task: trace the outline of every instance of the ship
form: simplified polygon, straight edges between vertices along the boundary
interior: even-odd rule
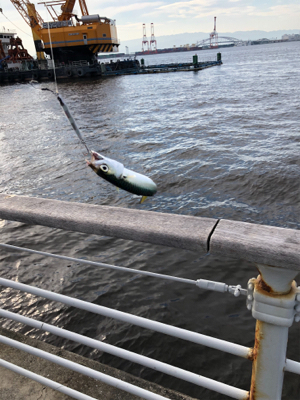
[[[16,38],[16,32],[3,27],[0,31],[0,72],[22,71],[34,68],[35,63],[33,58],[24,47],[22,41],[18,36]]]

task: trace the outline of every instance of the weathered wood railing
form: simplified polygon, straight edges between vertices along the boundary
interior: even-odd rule
[[[250,399],[281,399],[281,394],[284,370],[300,373],[300,364],[286,359],[286,351],[288,330],[295,318],[298,320],[300,294],[293,280],[300,271],[300,231],[235,221],[213,219],[103,206],[76,203],[37,198],[1,194],[0,199],[0,218],[22,222],[28,224],[40,225],[91,234],[97,234],[191,250],[195,252],[216,254],[244,259],[255,263],[260,271],[260,276],[248,283],[248,305],[257,321],[255,344],[252,354],[253,362],[253,370],[250,394]]]
[[[300,231],[282,228],[235,221],[179,215],[113,207],[68,202],[37,198],[0,194],[0,218],[18,221],[28,224],[33,224],[92,234],[97,234],[185,249],[204,253],[208,251],[212,254],[218,254],[240,258],[257,263],[300,271]]]

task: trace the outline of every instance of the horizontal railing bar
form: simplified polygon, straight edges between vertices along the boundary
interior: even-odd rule
[[[220,220],[211,237],[209,248],[211,254],[219,255],[223,257],[227,255],[234,258],[243,259],[256,263],[280,268],[300,271],[300,230],[283,228],[279,227],[253,224],[246,222],[226,220]]]
[[[66,230],[107,236],[155,244],[207,253],[208,240],[218,220],[216,219],[172,214],[124,208],[86,204],[56,200],[4,194],[0,194],[0,218],[22,222],[31,225],[41,225]]]
[[[30,225],[34,224],[72,231],[108,236],[190,250],[205,253],[209,250],[211,254],[240,258],[256,263],[295,270],[300,270],[300,230],[283,228],[236,221],[197,217],[115,207],[94,205],[31,197],[0,194],[0,218],[22,222]]]
[[[28,378],[33,380],[43,385],[76,399],[81,400],[97,400],[96,398],[92,397],[70,388],[59,383],[27,370],[16,365],[8,362],[0,358],[0,366],[1,366],[21,375]],[[10,394],[13,396],[13,393]]]
[[[0,247],[2,247],[11,250],[22,251],[58,259],[66,260],[71,262],[75,262],[83,264],[88,265],[110,269],[112,269],[135,274],[149,276],[162,279],[176,281],[183,283],[191,284],[196,285],[197,281],[184,278],[175,277],[168,275],[161,274],[145,271],[141,271],[130,268],[111,265],[109,264],[97,262],[64,256],[30,249],[6,244],[0,242]]]
[[[240,389],[231,386],[202,376],[162,362],[143,356],[137,354],[102,342],[98,340],[92,339],[76,333],[66,330],[14,313],[0,309],[0,317],[4,317],[30,326],[34,328],[43,330],[64,338],[74,341],[113,355],[153,369],[161,372],[197,385],[234,398],[240,398],[240,395],[245,395],[244,391],[240,392]]]
[[[288,359],[286,359],[286,363],[284,369],[286,371],[298,374],[299,376],[300,374],[300,362],[298,362]]]
[[[0,343],[6,344],[19,350],[24,351],[35,356],[39,357],[54,363],[71,370],[82,374],[103,382],[111,386],[116,387],[127,392],[141,397],[148,400],[167,400],[167,398],[148,391],[139,387],[133,385],[97,371],[63,358],[57,356],[47,352],[30,346],[12,339],[8,338],[4,336],[0,335]]]
[[[58,302],[94,313],[135,325],[162,333],[185,340],[229,353],[238,356],[245,358],[251,358],[252,353],[252,349],[247,347],[197,333],[151,320],[105,307],[80,300],[27,285],[2,278],[0,278],[0,285],[1,285],[23,291]]]

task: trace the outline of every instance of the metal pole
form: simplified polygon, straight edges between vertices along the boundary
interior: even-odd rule
[[[286,352],[288,337],[288,330],[294,321],[297,286],[293,280],[298,272],[264,265],[258,265],[260,274],[254,282],[254,287],[252,313],[253,317],[257,320],[255,336],[255,344],[253,354],[253,363],[250,396],[250,400],[281,400],[284,371],[286,364]]]

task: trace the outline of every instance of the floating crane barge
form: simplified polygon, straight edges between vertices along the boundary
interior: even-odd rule
[[[193,63],[177,64],[168,64],[156,66],[145,66],[142,59],[141,63],[137,60],[126,60],[99,64],[97,57],[98,52],[110,52],[117,51],[120,43],[117,37],[117,32],[115,20],[97,15],[89,15],[85,0],[78,0],[82,14],[81,18],[72,13],[76,0],[54,0],[41,3],[45,5],[52,19],[52,22],[45,22],[38,13],[34,4],[26,0],[10,0],[31,28],[38,60],[28,59],[24,60],[13,68],[7,68],[6,63],[7,59],[6,54],[0,61],[0,83],[8,83],[28,81],[53,80],[55,75],[58,79],[65,78],[78,78],[96,76],[105,77],[129,74],[143,74],[201,70],[208,67],[222,64],[220,52],[215,61],[200,63],[193,56]],[[56,6],[60,6],[60,15],[56,10]]]

